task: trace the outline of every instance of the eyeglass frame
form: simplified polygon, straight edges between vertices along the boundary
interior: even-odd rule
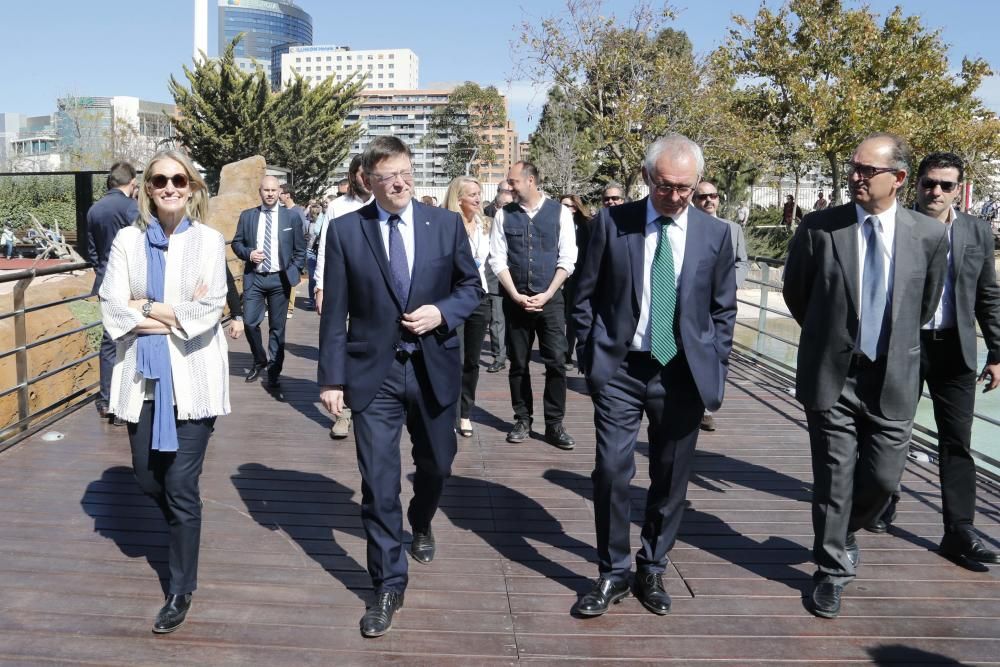
[[[947,181],[934,179],[930,179],[926,176],[923,176],[918,179],[918,187],[931,191],[936,187],[940,187],[942,192],[949,194],[956,191],[957,188],[961,185],[961,181]],[[929,181],[930,185],[926,185],[925,181]]]
[[[178,189],[183,189],[189,186],[191,181],[185,173],[178,172],[169,177],[164,174],[156,174],[150,177],[148,181],[153,188],[158,190],[166,188],[168,182]],[[156,183],[160,180],[160,184]]]
[[[720,198],[720,194],[717,191],[712,193],[697,193],[694,195],[694,199],[700,201],[708,199],[714,200],[718,200]]]
[[[389,185],[393,183],[398,179],[401,179],[405,182],[412,182],[414,174],[412,170],[401,171],[386,175],[380,175],[372,172],[367,175],[372,179],[384,185]]]
[[[850,161],[846,161],[842,164],[849,175],[855,174],[862,180],[868,181],[877,176],[886,173],[904,171],[897,167],[878,167],[871,165],[860,164]],[[872,172],[867,175],[863,172]]]
[[[666,196],[672,193],[676,194],[681,197],[688,197],[696,188],[698,183],[691,185],[677,185],[673,184],[657,183],[650,177],[649,182],[650,190],[662,196]]]

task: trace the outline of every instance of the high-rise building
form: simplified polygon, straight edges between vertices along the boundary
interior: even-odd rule
[[[244,37],[236,47],[235,54],[238,58],[254,59],[270,73],[272,86],[280,87],[281,55],[292,45],[311,45],[313,38],[312,17],[291,0],[218,0],[218,32],[220,53],[239,33],[244,33]]]
[[[282,87],[288,83],[294,73],[301,74],[309,84],[315,85],[328,77],[342,82],[354,74],[365,76],[365,90],[411,90],[419,88],[419,59],[411,49],[353,50],[349,47],[316,45],[312,46],[292,46],[281,57],[280,78]]]
[[[446,159],[450,137],[437,137],[431,142],[427,138],[433,113],[448,104],[451,89],[428,90],[368,90],[363,92],[361,104],[346,119],[348,123],[360,122],[363,129],[361,138],[352,147],[350,154],[341,166],[341,172],[346,174],[351,155],[362,153],[375,136],[392,135],[404,141],[411,149],[415,185],[419,187],[446,186],[450,180],[445,170]],[[495,182],[504,177],[511,164],[517,161],[517,136],[512,122],[503,127],[490,130],[485,134],[503,145],[496,150],[497,160],[491,165],[478,164],[480,181]]]

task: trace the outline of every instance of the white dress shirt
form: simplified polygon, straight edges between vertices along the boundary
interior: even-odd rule
[[[491,244],[490,233],[483,230],[483,217],[477,215],[473,232],[469,237],[470,248],[476,264],[484,291],[488,291],[485,272],[487,260],[490,255],[490,248]]]
[[[357,210],[371,202],[375,198],[371,197],[366,201],[362,201],[348,194],[333,200],[327,208],[326,219],[320,230],[319,250],[317,254],[316,265],[314,272],[315,289],[321,291],[324,287],[323,283],[325,260],[326,234],[328,226],[335,218]]]
[[[556,266],[565,270],[568,276],[573,273],[578,253],[576,242],[575,226],[572,213],[568,208],[560,205],[559,231]],[[508,260],[508,248],[503,226],[505,213],[502,208],[497,210],[490,235],[490,243],[489,262],[494,273],[498,276],[504,271],[509,269]],[[526,208],[523,204],[519,204],[522,210],[533,220],[548,198],[543,193],[536,207]]]
[[[276,204],[271,210],[271,226],[270,255],[271,261],[270,272],[277,272],[281,270],[279,255],[279,208]],[[256,241],[256,249],[263,251],[267,223],[266,222],[265,209],[262,205],[260,209]],[[261,273],[265,273],[264,261],[256,265],[256,272]]]
[[[952,248],[953,240],[953,225],[956,215],[953,207],[949,211],[949,218],[946,224],[948,244],[947,262],[948,266],[941,297],[934,315],[932,319],[921,328],[925,329],[932,329],[937,330],[953,328],[957,326],[955,296],[955,277]]]
[[[414,259],[414,223],[412,199],[403,211],[397,214],[401,218],[398,227],[401,234],[406,255],[408,272],[412,279]],[[390,231],[388,221],[391,214],[383,209],[380,205],[376,204],[379,215],[379,227],[387,258],[391,258],[389,247],[389,237]]]
[[[661,225],[658,220],[662,215],[653,208],[651,200],[647,199],[646,222],[644,233],[643,274],[639,316],[636,330],[629,348],[633,351],[650,352],[651,269],[658,242]],[[686,208],[673,218],[673,223],[662,227],[671,245],[675,277],[675,285],[679,294],[681,272],[683,267],[688,219],[688,209]]]

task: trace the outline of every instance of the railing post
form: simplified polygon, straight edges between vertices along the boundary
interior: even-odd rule
[[[76,252],[83,258],[88,259],[87,240],[87,214],[93,203],[93,174],[89,172],[74,173],[76,221]]]
[[[33,278],[29,277],[20,280],[15,284],[13,292],[13,303],[14,315],[16,379],[17,385],[19,431],[25,431],[28,425],[30,388],[28,384],[28,353],[26,349],[27,339],[25,305],[25,293]]]
[[[765,262],[761,262],[761,281],[759,301],[757,335],[755,349],[758,354],[764,354],[765,336],[761,333],[766,330],[768,295],[770,287],[769,284],[769,272],[770,266]]]

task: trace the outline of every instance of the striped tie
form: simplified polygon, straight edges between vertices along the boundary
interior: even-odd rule
[[[265,273],[270,273],[272,269],[271,264],[272,261],[271,252],[272,218],[272,211],[269,209],[265,209],[265,224],[263,248],[264,255],[264,259],[262,263],[262,271]]]
[[[650,304],[650,343],[652,356],[663,366],[677,355],[677,347],[674,331],[674,323],[676,312],[676,287],[672,248],[666,230],[672,219],[661,216],[656,220],[660,224],[659,237],[651,268],[650,283],[651,287]]]

